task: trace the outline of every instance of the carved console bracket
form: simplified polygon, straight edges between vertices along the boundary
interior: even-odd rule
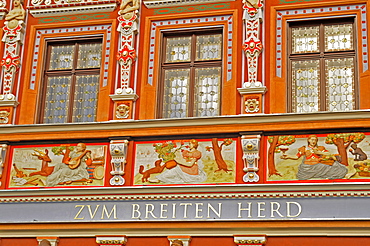
[[[110,180],[110,184],[113,185],[123,185],[125,184],[125,180],[122,176],[125,174],[124,169],[125,169],[127,150],[129,141],[127,140],[112,140],[110,143],[110,153],[112,157],[111,161],[112,171],[109,173],[113,176]]]
[[[36,18],[47,17],[51,17],[63,15],[72,15],[92,13],[99,13],[103,12],[106,13],[112,12],[116,9],[117,5],[117,0],[104,0],[92,1],[84,0],[78,1],[74,0],[70,1],[66,0],[31,0],[31,6],[27,7],[31,15]]]
[[[38,245],[41,246],[57,246],[57,244],[59,240],[59,238],[57,237],[37,237]]]
[[[255,173],[259,170],[258,166],[260,145],[260,140],[261,136],[259,135],[242,135],[241,140],[242,144],[243,156],[244,167],[243,170],[246,174],[243,177],[243,181],[247,183],[248,182],[257,182],[259,181],[259,177],[257,173]]]
[[[144,5],[149,9],[156,8],[170,7],[187,5],[198,4],[202,4],[220,2],[225,2],[236,1],[234,0],[143,0]]]
[[[126,236],[97,236],[96,239],[96,243],[100,245],[101,246],[121,246],[126,244],[127,240]]]
[[[261,246],[265,245],[266,241],[266,236],[264,235],[235,235],[234,238],[234,242],[239,246]]]
[[[167,237],[170,242],[170,246],[189,246],[191,240],[191,236],[169,236]]]

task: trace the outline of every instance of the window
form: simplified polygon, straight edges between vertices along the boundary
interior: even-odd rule
[[[291,101],[289,110],[293,112],[341,111],[352,110],[356,108],[356,51],[355,53],[356,46],[354,22],[354,18],[342,18],[340,19],[289,23],[289,34],[290,38],[288,47],[289,57],[289,67],[288,72],[290,76],[289,90]]]
[[[158,116],[164,118],[178,118],[191,117],[214,116],[219,115],[220,111],[221,76],[222,64],[222,37],[221,30],[205,31],[200,32],[190,33],[168,33],[164,35],[164,42],[161,66],[161,81],[159,99],[159,109]]]
[[[43,84],[44,86],[41,100],[42,104],[40,122],[45,123],[87,122],[92,122],[96,120],[96,114],[100,75],[100,71],[102,55],[102,39],[92,38],[90,39],[84,39],[60,42],[55,41],[47,43],[47,53]]]

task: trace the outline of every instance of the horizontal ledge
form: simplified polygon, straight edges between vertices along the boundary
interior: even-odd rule
[[[282,236],[286,237],[301,236],[309,236],[354,237],[366,237],[370,236],[370,227],[366,226],[352,227],[344,227],[333,228],[321,227],[318,225],[314,228],[302,224],[299,228],[290,227],[289,222],[285,222],[285,227],[274,228],[272,225],[267,228],[262,227],[252,228],[250,223],[244,227],[235,228],[231,227],[226,228],[222,226],[218,228],[215,226],[211,228],[198,227],[180,228],[172,228],[169,230],[166,226],[158,228],[130,228],[127,226],[122,226],[122,228],[111,228],[107,222],[107,228],[69,229],[64,229],[58,228],[58,238],[67,237],[92,237],[108,235],[120,235],[123,231],[129,242],[130,237],[163,237],[181,235],[191,235],[191,237],[232,237],[235,235],[244,235],[248,232],[247,234],[258,235],[266,235],[266,237],[278,237]],[[5,230],[0,227],[2,232],[1,236],[2,238],[11,237],[36,237],[40,236],[40,232],[44,236],[55,236],[55,229],[47,229],[49,225],[45,225],[45,229],[31,229],[19,230],[21,229]],[[171,223],[167,222],[163,222],[170,225]],[[198,226],[202,224],[204,223],[199,223]]]
[[[350,192],[356,192],[360,193],[364,190],[370,190],[370,183],[339,183],[315,184],[311,183],[289,184],[275,184],[247,184],[225,185],[198,185],[170,186],[133,186],[95,188],[73,188],[51,189],[46,188],[42,189],[27,190],[23,189],[15,190],[0,190],[0,196],[2,199],[16,197],[51,196],[57,195],[58,196],[80,196],[101,196],[118,195],[133,196],[145,194],[148,196],[155,195],[155,196],[177,194],[189,194],[193,193],[195,195],[200,193],[213,195],[216,194],[229,194],[257,192],[264,193],[298,193],[316,192],[325,191],[326,193],[333,192],[339,192],[343,193]],[[217,192],[212,192],[213,190],[217,190]]]
[[[0,126],[0,134],[9,135],[25,133],[30,134],[35,133],[58,132],[81,132],[119,130],[127,130],[151,128],[164,129],[173,128],[208,127],[212,134],[212,126],[220,125],[235,126],[239,125],[258,124],[295,123],[305,123],[320,122],[328,124],[331,121],[349,121],[359,119],[370,119],[370,110],[355,110],[357,111],[337,112],[300,113],[270,114],[254,114],[227,116],[209,117],[173,119],[134,120],[123,120],[99,122],[87,123],[44,124],[22,125],[4,125]],[[370,127],[370,120],[369,125],[361,127]],[[302,124],[302,130],[304,130],[304,125]]]

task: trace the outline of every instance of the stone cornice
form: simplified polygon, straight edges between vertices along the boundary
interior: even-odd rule
[[[339,112],[326,112],[298,114],[293,113],[281,114],[262,114],[242,115],[196,118],[172,119],[137,120],[123,121],[115,121],[88,123],[47,124],[21,125],[6,125],[0,126],[0,135],[4,136],[8,135],[7,140],[11,141],[11,136],[15,134],[31,134],[63,132],[65,135],[69,132],[94,132],[97,137],[98,131],[120,131],[156,129],[158,133],[161,129],[167,132],[169,128],[185,129],[189,132],[192,127],[202,127],[208,129],[209,133],[214,133],[214,127],[223,125],[231,127],[234,126],[235,132],[246,131],[249,125],[258,125],[261,131],[270,129],[265,129],[264,124],[269,125],[276,125],[280,123],[288,124],[297,123],[301,126],[300,130],[306,130],[305,123],[310,125],[315,121],[315,129],[331,129],[335,126],[329,122],[343,122],[335,128],[342,127],[344,122],[352,122],[352,127],[370,128],[370,110],[357,110],[359,111]],[[369,124],[364,126],[363,122],[359,125],[354,124],[355,120],[369,120]],[[290,130],[297,130],[290,128],[286,128],[285,131]],[[45,140],[45,135],[41,136]]]

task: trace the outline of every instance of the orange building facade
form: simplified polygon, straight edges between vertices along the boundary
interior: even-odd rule
[[[2,26],[0,92],[0,246],[35,245],[65,246],[116,245],[138,246],[145,245],[193,246],[208,245],[220,246],[251,245],[281,246],[300,245],[370,245],[369,185],[370,177],[370,121],[368,32],[369,26],[368,1],[290,0],[176,0],[111,0],[81,1],[49,0],[12,1],[0,0],[0,14]]]

